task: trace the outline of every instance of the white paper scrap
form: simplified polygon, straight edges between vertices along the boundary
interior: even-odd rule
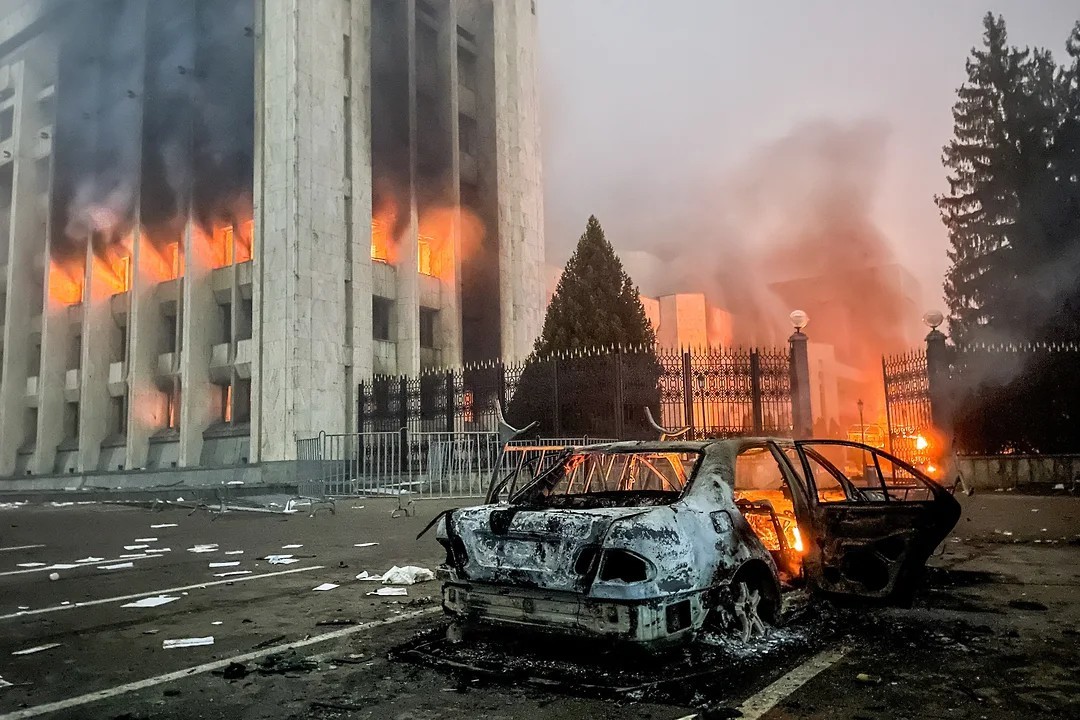
[[[145,552],[148,554],[153,554],[171,552],[171,548],[150,548]]]
[[[312,589],[315,591],[326,591],[334,589],[340,586],[336,584],[330,583],[324,583]]]
[[[214,574],[214,577],[228,577],[233,576],[248,575],[253,573],[249,570],[242,570],[240,571],[231,571],[222,573],[218,573]]]
[[[114,570],[132,568],[134,563],[130,562],[125,562],[123,563],[118,563],[109,565],[99,566],[98,565],[98,569],[103,570]]]
[[[224,554],[227,555],[237,555],[244,554],[244,550],[232,550],[230,551],[225,551]]]
[[[102,557],[98,557],[90,556],[76,561],[76,563],[81,564],[100,562],[106,559]]]
[[[434,573],[429,569],[413,566],[394,566],[383,575],[383,583],[393,585],[409,585],[431,581],[435,579]]]
[[[28,606],[18,606],[18,608],[17,609],[21,611],[29,610],[31,608]]]
[[[380,543],[376,542],[366,542],[362,543],[354,544],[354,547],[362,548],[367,547],[376,546]]]
[[[375,591],[366,593],[370,596],[407,596],[407,588],[403,587],[380,587]]]
[[[158,596],[147,597],[136,601],[122,605],[122,607],[129,608],[151,608],[166,604],[181,599],[177,596],[172,596],[160,595]]]
[[[53,570],[65,570],[72,569],[78,567],[78,564],[62,563],[52,565],[47,568]]]
[[[60,647],[61,643],[51,643],[43,645],[37,646],[10,653],[14,656],[28,655],[58,647]]]
[[[160,529],[165,528],[178,527],[178,524],[167,523],[162,524],[155,524],[150,526],[151,529]]]
[[[214,645],[214,636],[200,637],[163,640],[163,649],[169,649],[190,647]]]
[[[201,553],[218,552],[218,544],[201,544],[187,549],[188,551],[194,553]]]
[[[211,622],[211,625],[218,626],[223,624],[223,621],[215,621]]]
[[[0,689],[7,687],[13,686],[14,684],[10,682],[5,680],[1,675],[0,677]]]
[[[45,567],[47,563],[35,562],[29,562],[27,563],[21,563],[17,564],[17,567],[24,568],[32,568]]]
[[[384,576],[371,574],[366,570],[355,576],[357,580],[368,581],[382,581],[383,577]]]
[[[300,561],[291,555],[280,555],[272,554],[263,558],[271,564],[289,564]]]
[[[159,538],[153,537],[148,538],[138,538],[133,542],[140,543],[150,543],[157,542]]]
[[[213,562],[209,563],[209,567],[212,568],[235,567],[240,565],[240,561],[231,561],[227,562]]]
[[[288,545],[282,546],[282,549],[298,549],[303,547],[303,545],[301,544],[290,544]]]
[[[145,553],[131,553],[127,554],[122,554],[118,557],[121,559],[142,559],[152,557],[152,556]]]
[[[124,545],[124,549],[129,551],[140,550],[144,550],[150,546],[143,544],[138,545]]]

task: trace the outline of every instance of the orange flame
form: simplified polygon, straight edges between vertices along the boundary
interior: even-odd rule
[[[56,259],[51,259],[49,269],[49,297],[50,305],[58,307],[73,305],[83,301],[83,270],[80,263],[74,262],[67,264],[60,264]]]
[[[100,251],[91,253],[91,292],[95,299],[105,298],[131,290],[133,276],[132,257],[133,235],[128,235],[119,243],[110,244]]]
[[[398,216],[397,203],[391,200],[384,203],[382,207],[374,211],[372,219],[371,254],[372,260],[391,264],[395,264],[397,260],[397,243],[393,236],[394,230],[397,224]]]
[[[456,208],[452,206],[441,206],[426,210],[419,219],[418,246],[418,271],[423,274],[446,279],[452,278],[455,273],[455,230],[462,258],[469,257],[480,245],[484,236],[484,225],[477,215],[467,208]]]

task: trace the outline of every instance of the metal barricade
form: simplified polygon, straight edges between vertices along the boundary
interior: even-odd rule
[[[411,483],[411,491],[423,498],[469,498],[484,497],[493,472],[498,462],[501,449],[498,432],[420,432],[407,434],[407,463],[406,474]]]

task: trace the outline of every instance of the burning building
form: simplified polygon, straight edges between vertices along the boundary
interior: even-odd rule
[[[129,469],[220,466],[292,459],[297,437],[356,428],[356,385],[375,373],[411,373],[438,366],[527,354],[542,322],[544,291],[534,0],[189,0],[26,0],[0,5],[0,476],[105,472]]]

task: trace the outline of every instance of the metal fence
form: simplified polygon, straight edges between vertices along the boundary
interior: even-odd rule
[[[926,351],[919,350],[892,356],[883,356],[882,365],[888,435],[888,451],[898,457],[916,465],[923,462],[926,448],[925,439],[933,434],[933,418]],[[925,438],[921,443],[919,437]]]
[[[404,432],[381,432],[342,434],[322,434],[317,437],[298,441],[299,474],[298,493],[300,497],[317,499],[364,496],[407,496],[411,499],[434,499],[477,498],[486,496],[493,471],[500,467],[507,471],[515,467],[543,462],[567,447],[613,441],[581,437],[514,441],[506,445],[506,454],[498,432]]]
[[[462,369],[423,373],[416,377],[378,376],[359,385],[357,414],[359,432],[395,431],[405,427],[411,432],[485,432],[497,429],[496,403],[501,404],[512,424],[523,426],[538,421],[537,434],[552,437],[572,435],[642,439],[656,435],[643,410],[648,406],[664,427],[690,427],[689,438],[709,438],[748,435],[792,435],[792,360],[789,348],[767,349],[712,348],[693,351],[654,349],[613,349],[563,354],[517,363],[494,362]]]

